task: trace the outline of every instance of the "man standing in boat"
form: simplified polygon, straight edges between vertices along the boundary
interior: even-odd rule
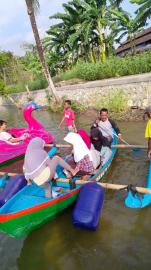
[[[103,137],[107,138],[110,143],[112,142],[113,138],[113,133],[112,129],[114,129],[117,135],[119,140],[122,140],[122,135],[119,128],[118,127],[114,120],[112,120],[109,116],[109,114],[108,109],[104,108],[103,107],[100,111],[100,115],[98,119],[95,122],[92,127],[92,128],[94,127],[98,127],[101,132],[103,136]]]
[[[149,159],[151,158],[151,106],[147,107],[145,111],[144,116],[144,118],[146,114],[147,115],[149,120],[148,120],[145,132],[145,138],[149,139],[148,140],[148,150],[147,154]]]

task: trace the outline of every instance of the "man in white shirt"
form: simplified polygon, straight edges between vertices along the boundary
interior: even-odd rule
[[[3,141],[10,143],[15,143],[15,144],[20,142],[27,138],[28,135],[27,134],[23,134],[23,135],[17,138],[14,138],[11,134],[7,132],[7,122],[2,120],[0,120],[0,140]]]
[[[108,109],[104,108],[103,107],[100,111],[100,115],[99,119],[96,120],[92,127],[92,128],[94,127],[98,127],[101,132],[103,136],[103,137],[107,138],[109,142],[112,142],[113,137],[113,133],[112,130],[113,128],[118,136],[118,139],[121,140],[122,140],[122,134],[121,134],[119,129],[117,125],[114,120],[113,120],[110,118],[109,117]]]

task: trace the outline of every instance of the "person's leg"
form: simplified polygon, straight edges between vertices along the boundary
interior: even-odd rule
[[[47,182],[43,184],[42,187],[44,188],[45,192],[45,197],[47,198],[51,198],[52,196],[51,192],[52,194],[51,189],[51,187],[49,182]]]
[[[108,161],[112,154],[112,152],[110,148],[109,147],[105,147],[103,146],[100,153],[101,157],[102,166],[103,165]]]
[[[51,159],[53,160],[49,160],[47,164],[49,166],[51,174],[50,177],[51,180],[54,176],[56,171],[57,164],[58,165],[59,165],[64,169],[65,169],[73,174],[74,174],[74,169],[72,169],[72,168],[68,163],[58,156],[56,156]]]

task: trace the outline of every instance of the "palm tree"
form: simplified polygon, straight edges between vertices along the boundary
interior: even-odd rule
[[[151,0],[131,0],[131,3],[135,3],[140,6],[137,10],[136,12],[137,16],[138,17],[136,17],[138,21],[141,21],[145,26],[147,19],[151,18]]]
[[[50,93],[52,93],[57,103],[58,102],[60,101],[60,100],[58,96],[55,88],[51,77],[49,71],[48,67],[45,60],[43,49],[39,34],[36,22],[35,15],[35,10],[36,12],[39,8],[40,7],[39,2],[38,0],[25,0],[27,6],[27,10],[30,20],[34,36],[36,44],[39,57],[40,61],[42,66],[43,72],[48,82],[48,89],[50,89]]]

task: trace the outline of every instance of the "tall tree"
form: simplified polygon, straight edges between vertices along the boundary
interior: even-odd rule
[[[44,74],[48,82],[48,89],[50,89],[51,95],[52,93],[55,99],[57,103],[58,102],[60,101],[60,100],[58,96],[55,88],[51,77],[49,71],[48,67],[45,60],[44,53],[42,45],[39,34],[36,22],[35,15],[35,11],[39,9],[40,5],[38,0],[25,0],[27,6],[27,10],[30,20],[34,36],[36,44],[39,57],[42,67]]]

